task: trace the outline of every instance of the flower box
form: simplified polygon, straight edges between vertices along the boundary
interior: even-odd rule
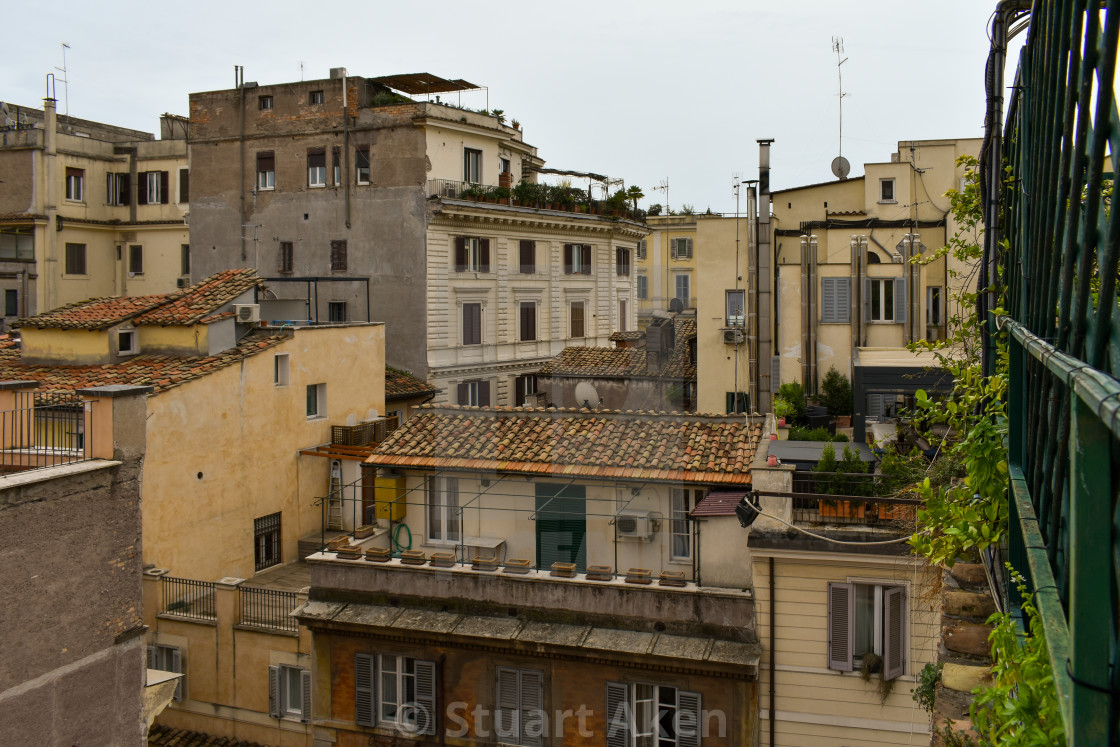
[[[659,576],[659,585],[663,586],[678,587],[684,587],[687,582],[683,571],[662,571]]]
[[[554,562],[551,567],[551,571],[550,575],[555,577],[570,578],[574,577],[576,569],[575,563]]]
[[[433,552],[431,556],[430,565],[434,567],[449,568],[455,566],[455,554],[451,552]]]
[[[388,562],[391,557],[391,551],[387,548],[370,548],[365,551],[365,560],[372,562]]]
[[[498,567],[498,559],[495,557],[477,557],[477,556],[472,559],[472,569],[482,571],[496,571]]]
[[[363,539],[372,535],[377,529],[376,525],[364,525],[357,527],[354,531],[354,539]]]
[[[855,502],[847,500],[833,500],[819,499],[819,514],[822,519],[865,519],[868,505],[864,502]]]
[[[648,585],[652,583],[652,579],[651,570],[639,568],[630,568],[624,580],[628,583]]]
[[[586,576],[587,580],[604,581],[608,581],[613,580],[614,576],[613,570],[611,566],[591,565],[587,567]]]
[[[337,548],[337,559],[356,560],[360,560],[363,556],[363,551],[359,548],[350,546]]]
[[[503,570],[507,573],[523,574],[528,573],[531,569],[529,560],[525,559],[507,559]]]
[[[400,560],[402,564],[409,565],[422,565],[426,563],[427,559],[425,553],[422,551],[402,551]]]

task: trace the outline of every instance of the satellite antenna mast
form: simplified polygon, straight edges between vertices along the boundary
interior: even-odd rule
[[[665,194],[665,214],[669,215],[669,203],[668,199],[669,189],[669,182],[667,176],[658,186],[651,188],[651,191],[663,191]]]
[[[64,85],[64,106],[65,110],[64,113],[68,118],[68,88],[66,56],[66,50],[70,48],[69,43],[62,42],[61,45],[63,62],[62,67],[55,66],[55,69],[62,73],[61,81]]]
[[[832,172],[838,179],[845,179],[850,171],[850,164],[842,155],[842,102],[846,94],[843,90],[841,66],[847,61],[848,57],[840,58],[844,51],[844,45],[842,37],[832,37],[832,47],[837,56],[838,87],[839,99],[838,146],[838,155],[833,161],[831,166]]]

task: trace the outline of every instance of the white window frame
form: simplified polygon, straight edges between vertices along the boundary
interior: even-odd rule
[[[895,278],[870,278],[870,291],[869,302],[871,311],[868,321],[894,323],[894,292]]]
[[[298,721],[304,723],[310,723],[311,683],[311,671],[299,666],[282,664],[269,666],[269,712],[273,718]]]
[[[83,201],[85,170],[72,167],[67,167],[79,172],[76,174],[67,174],[65,177],[65,189],[66,199],[70,201],[79,202]]]
[[[725,322],[728,327],[744,327],[746,318],[746,291],[742,289],[725,290]],[[737,306],[739,314],[732,314],[732,299],[737,298],[739,302]]]
[[[702,496],[702,491],[685,488],[670,488],[669,530],[670,554],[670,561],[690,561],[693,556],[692,529],[689,518],[690,509],[697,504]],[[684,552],[678,552],[683,545]]]
[[[315,403],[315,408],[313,413],[309,407],[306,414],[308,420],[322,419],[326,417],[327,409],[327,398],[326,383],[308,384],[306,391],[307,396],[306,400],[309,404],[312,389],[314,389]]]
[[[435,710],[438,679],[436,663],[408,656],[384,653],[359,652],[354,655],[354,683],[355,725],[368,727],[382,725],[394,727],[413,739],[418,734],[435,735],[437,720]]]
[[[690,237],[678,237],[670,240],[670,255],[672,260],[690,260],[693,256],[693,239]]]
[[[573,245],[571,260],[571,274],[583,274],[584,269],[582,248],[584,245],[578,244]]]
[[[606,715],[607,743],[611,747],[637,747],[675,745],[698,745],[701,740],[702,699],[700,693],[687,691],[674,685],[645,682],[631,682],[627,683],[607,682],[607,711]],[[677,731],[670,736],[661,730],[663,712],[666,722]],[[662,703],[663,696],[667,696],[668,703]]]
[[[878,202],[884,204],[893,204],[897,203],[896,179],[892,178],[880,178],[879,183],[879,197]],[[887,194],[889,189],[889,197]]]
[[[162,172],[158,171],[151,171],[146,173],[147,185],[147,199],[146,204],[162,204]]]
[[[371,182],[371,175],[372,165],[371,152],[369,148],[364,146],[355,148],[355,163],[356,185],[369,185]],[[366,161],[367,165],[363,167],[358,164],[358,153],[365,153]]]
[[[458,477],[429,477],[426,486],[428,499],[426,517],[428,540],[438,542],[459,542],[462,537],[462,523],[459,511],[460,502],[459,498],[460,490]]]
[[[179,647],[165,644],[156,643],[147,647],[147,667],[153,669],[180,674],[184,674],[184,669],[182,661],[182,652]],[[183,702],[183,688],[185,675],[178,678],[173,699],[177,702]]]
[[[482,179],[482,153],[481,149],[471,148],[464,147],[464,177],[463,181],[472,184],[480,184]]]
[[[827,587],[829,600],[828,615],[826,619],[827,633],[827,646],[826,661],[829,667],[836,670],[859,672],[864,653],[873,653],[886,659],[885,649],[887,644],[887,622],[885,601],[887,592],[896,590],[901,592],[901,612],[899,644],[901,659],[893,678],[907,673],[910,664],[909,637],[910,612],[909,607],[910,591],[909,584],[886,580],[849,577],[845,583],[829,583]],[[851,613],[852,627],[851,635],[852,647],[847,653],[847,661],[842,667],[832,660],[836,654],[833,647],[834,637],[848,632],[835,629],[833,592],[844,593],[845,587],[852,587],[850,598],[853,606],[859,605],[859,587],[870,591],[870,615],[865,614],[861,625],[859,610],[853,609]],[[866,629],[870,625],[870,651],[857,652],[861,638],[867,638],[866,634],[860,636],[860,628]],[[884,661],[883,668],[889,663]]]
[[[130,203],[124,199],[124,189],[128,186],[129,174],[111,172],[107,174],[107,204],[111,206],[126,206]]]
[[[118,350],[118,355],[134,355],[139,352],[138,337],[138,331],[132,326],[118,328],[117,334]],[[127,345],[123,342],[127,339]]]
[[[482,379],[473,379],[460,382],[465,388],[467,401],[457,403],[461,406],[468,406],[475,407],[480,406],[480,392],[482,383]]]
[[[275,167],[273,170],[263,171],[258,168],[257,174],[258,176],[258,191],[270,191],[275,189]]]
[[[691,307],[691,273],[675,273],[673,277],[674,298],[679,298],[686,309]],[[682,279],[684,282],[686,293],[684,296],[680,296],[681,284]]]
[[[324,188],[327,186],[326,181],[326,175],[327,167],[325,166],[308,166],[308,184],[309,188]]]
[[[482,244],[482,239],[479,237],[464,237],[464,248],[465,262],[464,267],[466,272],[482,272],[481,256]]]
[[[277,387],[288,387],[290,378],[290,354],[286,353],[279,353],[274,356],[274,385]]]

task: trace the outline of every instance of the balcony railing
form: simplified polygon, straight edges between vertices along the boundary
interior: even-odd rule
[[[299,604],[296,592],[241,586],[239,589],[240,625],[274,631],[298,632],[298,621],[289,615]]]
[[[788,494],[792,502],[792,515],[795,523],[815,523],[839,525],[888,526],[899,527],[914,520],[919,500],[894,495],[896,480],[883,475],[851,473],[822,473],[797,471],[793,475],[792,493]]]
[[[0,411],[0,475],[78,462],[91,459],[92,445],[87,438],[87,404],[80,396],[72,392],[44,392],[21,391],[11,393],[15,408]]]
[[[216,621],[215,583],[196,580],[163,576],[161,580],[162,610],[164,614],[199,620]]]
[[[641,210],[634,210],[630,205],[618,205],[606,200],[589,199],[585,191],[577,188],[552,185],[523,183],[511,187],[476,184],[468,182],[443,179],[434,179],[428,181],[428,195],[432,197],[468,200],[534,208],[601,215],[605,217],[620,217],[644,222],[646,213]]]

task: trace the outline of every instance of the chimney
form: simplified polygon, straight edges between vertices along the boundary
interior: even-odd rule
[[[336,67],[334,68],[330,68],[330,79],[341,79],[347,77],[347,68],[343,67]]]
[[[757,206],[758,213],[756,223],[757,239],[755,243],[757,255],[752,257],[756,270],[755,285],[757,289],[754,312],[757,320],[757,349],[752,357],[758,362],[757,370],[750,372],[754,380],[748,384],[751,389],[758,388],[750,401],[757,412],[770,412],[771,394],[777,391],[780,385],[780,374],[776,369],[773,347],[772,309],[773,299],[772,287],[775,274],[774,259],[771,247],[770,213],[771,209],[770,184],[770,146],[773,139],[759,139],[759,190]]]

